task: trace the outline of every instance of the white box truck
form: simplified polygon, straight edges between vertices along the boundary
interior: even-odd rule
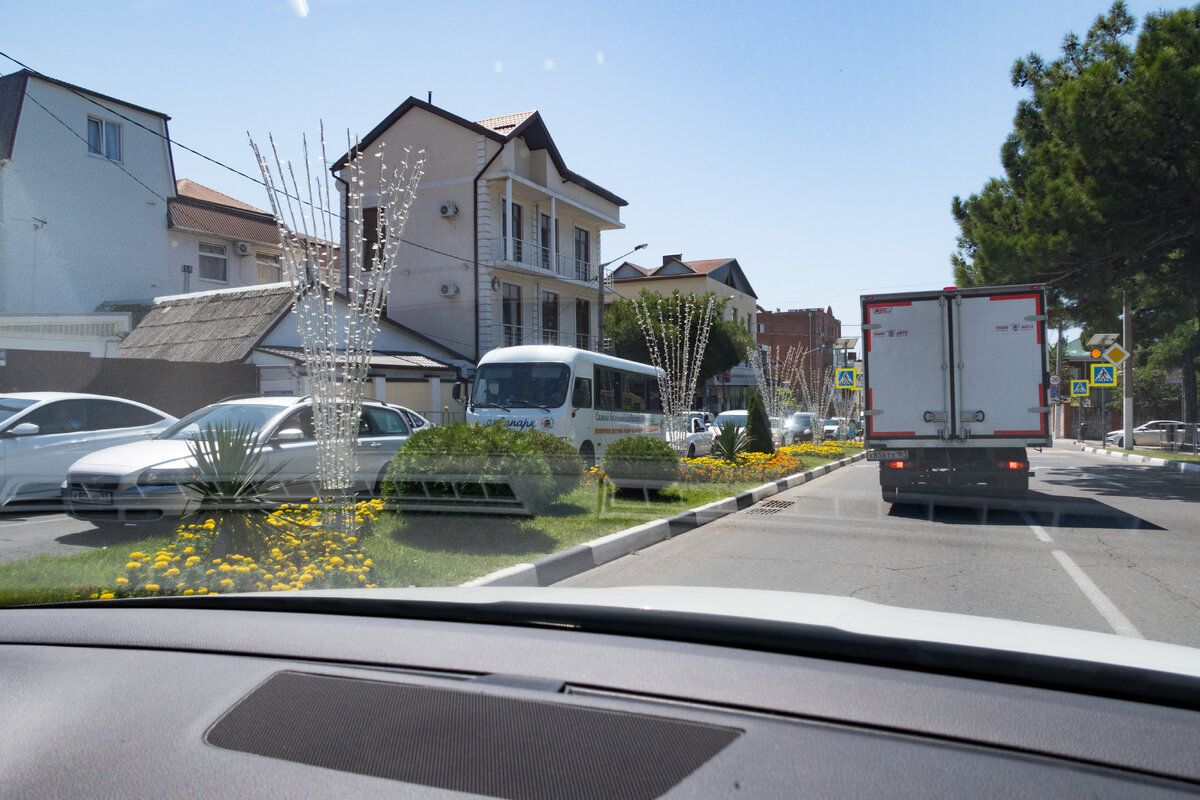
[[[1020,498],[1027,494],[1030,472],[1027,448],[1050,446],[1045,289],[1037,284],[862,296],[865,441],[869,459],[880,462],[880,484],[884,501],[902,501],[928,494],[951,492],[956,495]]]

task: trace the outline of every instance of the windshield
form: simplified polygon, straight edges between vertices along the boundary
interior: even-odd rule
[[[570,369],[564,364],[516,363],[489,364],[480,368],[475,379],[472,403],[481,406],[493,405],[516,408],[544,407],[548,409],[561,407],[566,401]]]
[[[235,427],[241,425],[247,425],[254,431],[261,434],[263,428],[280,414],[281,408],[277,406],[245,404],[219,404],[197,410],[181,419],[157,436],[161,439],[195,439],[201,436],[206,428]]]
[[[32,399],[11,397],[0,397],[0,425],[22,410],[38,402]]]
[[[1003,3],[680,2],[529,5],[302,0],[210,4],[137,0],[123,3],[6,3],[0,72],[0,426],[24,412],[37,427],[0,436],[0,605],[228,593],[507,585],[543,589],[666,586],[688,601],[709,588],[780,591],[779,614],[801,617],[817,594],[882,606],[1040,624],[1200,648],[1200,26],[1195,2],[1019,0]],[[257,442],[236,441],[236,424],[250,424]]]

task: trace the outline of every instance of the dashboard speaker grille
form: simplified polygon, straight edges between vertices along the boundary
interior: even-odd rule
[[[536,798],[646,800],[662,795],[739,736],[740,730],[674,719],[464,691],[286,671],[275,674],[235,706],[207,731],[206,742],[218,747],[353,773],[512,800]]]

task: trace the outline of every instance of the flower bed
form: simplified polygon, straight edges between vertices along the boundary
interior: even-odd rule
[[[360,587],[375,588],[370,579],[372,561],[360,552],[358,538],[320,527],[321,509],[310,504],[284,505],[265,515],[258,555],[236,554],[214,557],[213,548],[217,540],[218,524],[216,519],[178,527],[173,544],[154,553],[131,552],[124,577],[116,578],[112,586],[102,589],[84,588],[76,595],[81,599],[109,599],[125,597],[167,595],[200,595],[238,592]],[[356,519],[360,522],[373,522],[384,507],[381,500],[372,500],[356,504]]]
[[[827,441],[819,444],[803,443],[779,448],[774,454],[752,453],[743,453],[735,464],[712,456],[680,460],[680,481],[686,483],[719,483],[766,482],[804,471],[806,467],[804,459],[835,460],[845,455],[845,442]],[[586,486],[595,486],[601,478],[606,477],[601,466],[591,468],[584,473],[582,483]]]

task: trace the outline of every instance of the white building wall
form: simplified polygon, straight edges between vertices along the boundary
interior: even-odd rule
[[[280,256],[283,250],[278,246],[250,242],[251,248],[249,255],[239,256],[235,251],[236,241],[217,235],[173,228],[168,231],[169,242],[167,258],[168,272],[176,282],[178,292],[183,293],[183,265],[192,266],[189,284],[189,292],[197,292],[259,285],[256,256],[259,252]],[[201,242],[224,245],[228,260],[226,281],[207,280],[199,276],[199,246]],[[281,275],[286,280],[286,274]]]
[[[172,275],[163,254],[167,249],[167,198],[175,192],[167,141],[122,119],[60,86],[29,78],[11,160],[0,169],[0,202],[5,223],[0,232],[0,313],[75,313],[92,311],[105,300],[146,300],[181,289],[178,273]],[[123,169],[103,157],[89,155],[86,142],[89,115],[121,124]],[[106,101],[101,101],[165,137],[167,125],[161,118]]]

